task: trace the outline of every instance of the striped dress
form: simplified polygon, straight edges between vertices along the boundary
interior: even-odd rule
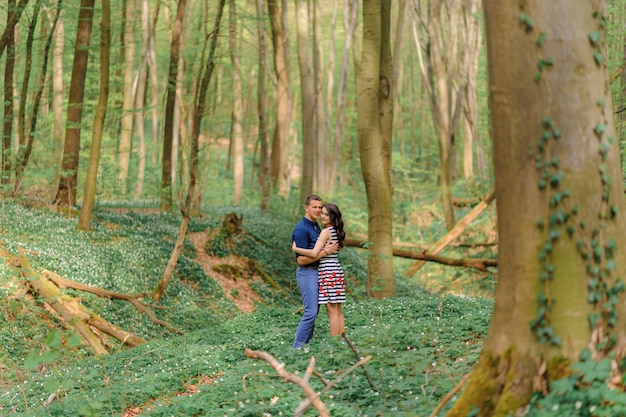
[[[337,303],[344,303],[346,300],[344,272],[338,260],[338,253],[333,253],[320,258],[318,267],[319,281],[319,293],[318,304]],[[337,241],[338,237],[335,229],[331,226],[329,226],[332,241]]]

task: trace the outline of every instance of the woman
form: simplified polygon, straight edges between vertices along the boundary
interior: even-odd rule
[[[293,252],[317,259],[320,254],[318,271],[319,291],[318,303],[326,305],[329,318],[331,336],[342,335],[345,331],[342,304],[346,301],[344,272],[338,260],[338,253],[329,254],[323,249],[327,241],[338,241],[339,248],[343,248],[345,236],[341,212],[335,204],[328,203],[322,206],[321,217],[323,228],[313,249],[306,249],[297,247],[294,241],[292,245]]]

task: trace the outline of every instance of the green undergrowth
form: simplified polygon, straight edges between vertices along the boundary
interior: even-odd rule
[[[156,340],[140,347],[118,352],[110,356],[86,358],[69,368],[49,366],[0,395],[0,411],[14,410],[15,415],[59,416],[76,415],[95,416],[122,415],[125,409],[141,409],[143,416],[268,416],[291,415],[304,396],[299,388],[282,380],[266,362],[245,357],[244,348],[268,352],[284,365],[285,370],[302,376],[312,356],[316,359],[315,368],[325,379],[332,382],[355,361],[354,354],[343,340],[329,337],[327,320],[323,312],[318,320],[316,336],[306,349],[295,350],[290,347],[299,317],[289,308],[264,308],[254,313],[242,315],[228,321],[165,340]],[[442,298],[424,295],[413,298],[348,302],[344,309],[349,337],[363,356],[372,356],[366,367],[377,391],[371,389],[363,371],[359,368],[346,375],[329,391],[322,394],[321,398],[333,416],[404,416],[427,415],[476,362],[488,324],[492,306],[490,301],[453,297]],[[318,391],[325,387],[320,380],[313,377],[310,384]],[[53,392],[57,394],[47,407],[43,405]],[[304,415],[317,415],[312,410]]]
[[[154,314],[183,333],[178,335],[153,322],[127,302],[103,298],[77,290],[63,291],[110,322],[149,341],[130,350],[111,337],[104,343],[111,354],[97,358],[71,327],[63,325],[31,291],[15,267],[0,261],[0,415],[122,416],[127,408],[140,407],[144,416],[266,416],[291,415],[303,397],[300,389],[281,380],[265,362],[244,357],[244,348],[268,351],[290,371],[302,374],[312,355],[317,359],[316,369],[330,382],[356,361],[353,353],[342,340],[329,338],[326,314],[321,310],[316,338],[308,348],[297,352],[290,347],[297,324],[300,304],[290,243],[292,226],[302,215],[264,214],[256,210],[231,207],[209,207],[190,222],[189,232],[207,231],[212,239],[205,249],[217,257],[237,258],[267,278],[253,285],[260,298],[256,313],[242,314],[226,297],[219,284],[207,275],[196,260],[193,244],[186,240],[174,274],[163,298],[155,303]],[[345,311],[348,334],[364,356],[373,355],[367,368],[379,392],[372,391],[361,370],[355,370],[322,397],[334,416],[375,415],[425,415],[472,366],[478,355],[491,313],[491,301],[432,295],[399,275],[396,281],[397,299],[378,301],[365,298],[367,263],[363,249],[344,248],[339,256],[347,274],[348,300]],[[181,215],[174,213],[162,213],[147,205],[122,208],[101,206],[94,214],[91,232],[77,231],[77,214],[62,214],[43,208],[5,202],[0,208],[0,245],[14,257],[21,248],[35,271],[49,270],[67,279],[125,294],[149,293],[160,279],[177,236]],[[220,230],[225,214],[233,212],[243,217],[243,233],[227,237]],[[313,388],[320,390],[323,383],[314,379]]]

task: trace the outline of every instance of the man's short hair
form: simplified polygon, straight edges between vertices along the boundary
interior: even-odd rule
[[[320,196],[315,194],[311,194],[307,196],[305,202],[305,206],[307,206],[311,203],[310,202],[314,200],[319,201],[321,202],[322,200]]]

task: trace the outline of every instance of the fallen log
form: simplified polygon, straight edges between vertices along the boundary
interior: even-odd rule
[[[428,254],[435,255],[446,247],[466,230],[473,220],[477,218],[489,205],[495,198],[495,190],[492,190],[481,203],[480,203],[464,217],[445,235],[430,248],[427,251]],[[404,275],[410,277],[414,275],[426,262],[425,260],[418,260],[411,265],[404,273]]]
[[[137,310],[140,313],[146,314],[154,324],[160,325],[177,334],[182,334],[182,332],[167,322],[159,319],[156,316],[149,308],[160,308],[157,306],[149,305],[138,300],[148,295],[143,293],[132,295],[118,293],[70,280],[60,276],[54,272],[44,269],[43,273],[60,288],[69,288],[87,292],[106,298],[123,300],[132,304]]]
[[[484,258],[463,258],[459,259],[449,258],[425,252],[418,252],[410,251],[394,248],[392,248],[392,254],[395,256],[410,259],[414,259],[426,262],[428,261],[450,266],[456,266],[473,268],[481,271],[485,271],[490,267],[497,267],[498,262],[494,259]],[[352,238],[346,238],[344,241],[344,246],[363,247],[367,242]]]
[[[28,261],[23,251],[21,249],[18,257],[22,273],[26,279],[28,284],[35,292],[39,294],[48,305],[61,316],[64,322],[73,327],[93,349],[96,354],[108,354],[108,352],[100,340],[78,316],[72,313],[67,304],[72,302],[70,298],[62,294],[57,287],[44,277],[33,270]]]

